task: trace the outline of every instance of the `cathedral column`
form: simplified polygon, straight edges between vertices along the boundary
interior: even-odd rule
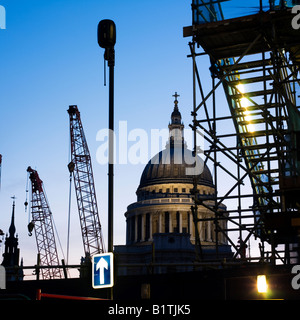
[[[145,218],[146,214],[142,214],[141,219],[141,241],[145,241]]]
[[[136,215],[133,216],[135,222],[134,233],[134,242],[137,242],[138,232],[138,220]]]
[[[173,214],[170,210],[169,215],[169,233],[172,233],[173,231],[173,226],[172,219],[173,221],[172,217],[173,219]]]
[[[179,233],[182,233],[182,212],[179,211]]]
[[[207,224],[208,231],[207,229],[208,236],[207,239],[208,241],[212,241],[211,234],[211,221],[208,221]]]
[[[162,212],[159,212],[158,215],[158,232],[161,233],[162,233]]]
[[[204,231],[203,233],[204,229],[203,224],[206,225],[202,222],[204,221],[199,221],[199,235],[200,241],[203,241],[204,239],[203,234],[204,236]]]
[[[201,221],[198,221],[197,224],[197,228],[200,241],[201,241]]]
[[[149,214],[150,224],[149,229],[150,227],[149,234],[149,241],[152,241],[153,239],[152,231],[153,233],[152,225],[153,221],[152,217],[152,213]]]

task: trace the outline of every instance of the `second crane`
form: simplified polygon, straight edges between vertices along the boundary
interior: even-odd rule
[[[98,211],[91,159],[80,116],[80,113],[76,105],[70,105],[68,111],[70,122],[71,154],[71,161],[68,166],[70,173],[73,174],[75,188],[79,213],[84,249],[86,257],[96,254],[104,252],[104,246],[101,226]]]

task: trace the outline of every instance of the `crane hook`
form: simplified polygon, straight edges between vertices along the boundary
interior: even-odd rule
[[[28,225],[28,235],[31,236],[32,236],[32,231],[34,227],[34,223],[32,220]]]

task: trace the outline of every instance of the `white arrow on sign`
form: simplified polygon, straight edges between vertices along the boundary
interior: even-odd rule
[[[104,284],[104,269],[108,270],[108,263],[102,256],[101,258],[96,265],[96,272],[99,268],[100,270],[100,284]]]

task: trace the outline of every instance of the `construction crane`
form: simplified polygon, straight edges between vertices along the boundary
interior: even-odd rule
[[[98,211],[95,188],[90,154],[84,133],[79,111],[76,105],[70,105],[68,111],[70,121],[71,161],[68,166],[70,172],[73,176],[75,188],[82,235],[83,244],[86,258],[88,257],[105,251],[104,246],[101,226]]]
[[[41,268],[41,275],[44,280],[62,278],[62,274],[60,269],[54,267],[59,265],[59,260],[56,246],[52,215],[43,187],[43,183],[39,176],[37,171],[32,169],[29,165],[27,169],[31,183],[31,207],[32,221],[28,225],[29,236],[31,235],[34,228],[39,258],[40,266],[55,266],[52,268]],[[25,203],[26,206],[27,201]]]

